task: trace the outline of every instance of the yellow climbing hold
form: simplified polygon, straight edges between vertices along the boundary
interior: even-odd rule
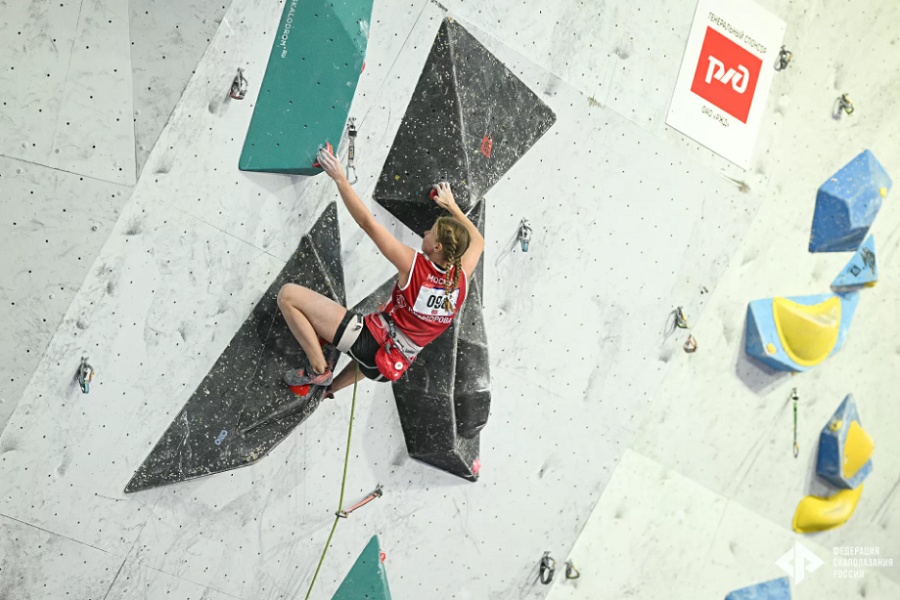
[[[831,529],[841,526],[849,520],[857,506],[863,487],[862,483],[854,490],[843,490],[828,498],[809,496],[803,498],[796,509],[792,524],[793,530],[799,533],[809,533]]]
[[[834,297],[815,305],[807,306],[782,298],[773,298],[773,313],[776,329],[785,351],[794,362],[802,366],[813,366],[823,361],[832,351],[837,341],[841,318],[841,302],[839,297]]]
[[[399,175],[395,175],[395,181],[399,181],[400,180],[400,176]]]
[[[777,350],[774,344],[770,343],[768,343],[766,347],[767,352],[771,355],[772,355],[776,354]]]
[[[883,198],[886,197],[888,191],[887,188],[883,187],[882,186],[879,190],[880,194]]]
[[[871,288],[875,287],[877,285],[878,281],[871,281],[873,282],[868,282],[864,284],[864,287]]]
[[[831,422],[828,428],[832,431],[836,431],[840,430],[843,424],[844,423],[840,420],[836,420],[832,422]]]
[[[858,471],[870,460],[874,451],[874,441],[862,428],[857,421],[852,421],[850,425],[845,444],[843,454],[843,474],[845,478],[849,479],[855,476]]]

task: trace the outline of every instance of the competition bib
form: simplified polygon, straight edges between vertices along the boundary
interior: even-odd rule
[[[419,293],[413,308],[414,313],[424,316],[439,316],[446,317],[454,314],[450,307],[445,308],[445,292],[444,288],[421,286]],[[457,288],[449,297],[454,307],[456,306],[460,290]]]

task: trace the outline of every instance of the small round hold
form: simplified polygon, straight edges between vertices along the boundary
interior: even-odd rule
[[[394,364],[394,368],[399,371],[403,368],[403,364],[399,361]]]
[[[100,228],[96,225],[93,225],[92,227],[92,231],[96,232]]]

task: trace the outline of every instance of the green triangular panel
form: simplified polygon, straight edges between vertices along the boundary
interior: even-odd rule
[[[331,600],[391,600],[391,596],[385,569],[380,557],[380,548],[377,536],[373,536],[368,544],[356,561]]]
[[[328,142],[336,149],[339,144],[365,59],[373,0],[340,0],[332,2],[317,0],[286,0],[265,75],[258,92],[258,97],[238,167],[245,171],[260,171],[287,174],[314,175],[322,171],[317,167],[312,167],[318,148]]]

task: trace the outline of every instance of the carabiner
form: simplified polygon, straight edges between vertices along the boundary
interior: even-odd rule
[[[556,562],[550,555],[550,551],[546,551],[543,555],[541,560],[539,577],[542,584],[547,585],[552,581],[555,572]]]

